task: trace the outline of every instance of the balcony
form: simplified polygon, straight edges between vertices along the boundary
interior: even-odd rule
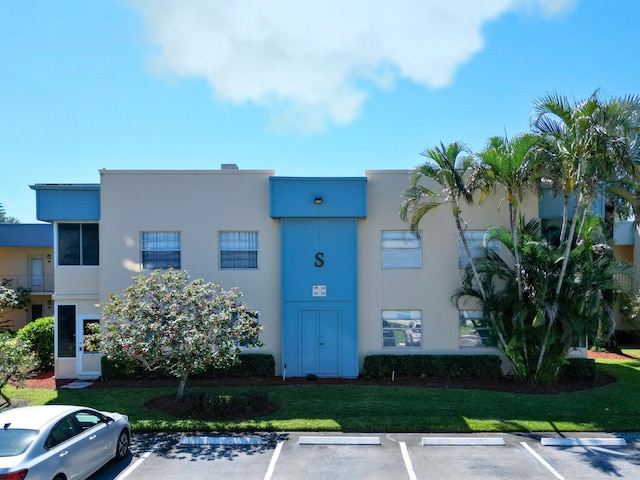
[[[31,294],[54,294],[54,275],[22,275],[0,274],[0,285],[16,290],[21,288],[30,290]]]

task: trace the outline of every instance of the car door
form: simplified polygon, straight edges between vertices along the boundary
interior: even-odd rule
[[[78,437],[77,441],[83,444],[83,455],[85,456],[86,462],[93,466],[94,469],[102,465],[112,458],[115,451],[115,444],[114,439],[109,430],[109,426],[105,421],[105,417],[100,413],[90,410],[82,410],[73,414],[75,420],[82,430]]]
[[[49,451],[50,459],[65,469],[68,480],[73,480],[85,477],[90,467],[86,462],[86,447],[81,443],[77,442],[81,429],[71,414],[65,417],[54,426],[48,436],[45,442],[45,446]]]

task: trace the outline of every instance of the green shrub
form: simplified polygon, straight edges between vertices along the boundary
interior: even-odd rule
[[[362,374],[366,378],[371,379],[389,377],[393,374],[400,377],[404,376],[427,377],[435,376],[449,379],[456,378],[465,378],[470,379],[477,378],[488,379],[499,378],[502,374],[500,357],[493,355],[373,355],[365,357]]]
[[[560,380],[586,380],[591,381],[595,380],[597,373],[595,359],[583,358],[572,358],[566,360],[560,368],[559,377]]]
[[[200,417],[205,416],[210,419],[215,420],[230,420],[249,417],[259,414],[273,408],[273,406],[265,392],[257,391],[249,391],[236,394],[215,394],[211,395],[201,392],[184,396],[189,410],[196,413]]]
[[[101,359],[101,366],[102,378],[105,380],[114,380],[136,378],[149,376],[150,372],[145,372],[143,368],[135,363],[135,362],[132,358],[123,356],[110,358],[104,355]]]
[[[269,377],[275,375],[275,360],[272,354],[240,354],[238,364],[225,369],[213,369],[203,374],[197,375],[193,375],[193,378],[214,377],[239,377],[260,376]],[[163,371],[158,371],[150,372],[146,371],[131,358],[123,357],[108,358],[103,356],[101,362],[103,379],[107,380],[111,380],[133,378],[144,378],[162,376],[166,375]]]
[[[10,381],[21,385],[37,365],[37,359],[29,344],[13,335],[0,332],[0,396],[2,400],[0,407],[11,406],[11,399],[2,391],[4,386]]]
[[[212,372],[214,376],[220,376],[220,375],[237,377],[258,376],[262,376],[267,377],[275,375],[275,360],[272,354],[242,354],[238,356],[239,361],[238,364],[231,366],[229,369],[216,371]]]
[[[32,352],[36,355],[39,365],[42,370],[51,370],[54,366],[54,317],[50,316],[37,319],[29,323],[17,332],[17,337],[29,345]]]

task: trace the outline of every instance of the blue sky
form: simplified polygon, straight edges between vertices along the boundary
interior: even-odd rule
[[[256,0],[9,0],[0,2],[0,201],[8,214],[26,223],[35,222],[35,194],[28,186],[37,183],[98,183],[100,169],[218,169],[222,163],[237,163],[241,169],[274,169],[279,176],[361,176],[368,169],[410,169],[421,162],[420,150],[459,139],[479,151],[489,136],[519,133],[527,129],[534,99],[548,92],[559,92],[580,100],[599,88],[605,97],[639,93],[640,70],[637,34],[640,4],[637,0],[384,0],[282,0],[271,2]]]

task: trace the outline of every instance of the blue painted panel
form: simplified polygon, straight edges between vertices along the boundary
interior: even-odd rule
[[[0,247],[53,247],[53,224],[0,224]]]
[[[288,302],[284,304],[282,362],[288,377],[296,377],[314,374],[320,377],[340,377],[353,378],[358,376],[357,318],[355,304],[351,302],[334,303],[320,302]]]
[[[30,187],[36,191],[36,211],[37,219],[43,221],[55,221],[70,220],[87,221],[100,219],[100,187],[96,184],[42,185],[38,184]]]
[[[302,375],[313,374],[319,374],[319,356],[320,352],[319,343],[319,315],[317,310],[300,310],[298,318],[299,318],[300,346],[299,362],[300,364],[300,372]]]
[[[540,219],[547,219],[562,218],[564,206],[564,197],[561,195],[556,195],[552,188],[547,187],[543,187],[542,194],[539,199],[538,207]],[[604,216],[604,200],[602,195],[597,195],[591,207],[592,212],[600,216]],[[575,204],[575,195],[569,195],[568,206],[569,218],[571,217]]]
[[[339,348],[340,344],[339,328],[340,318],[340,310],[321,310],[318,312],[319,330],[319,373],[323,376],[334,376],[338,375],[340,371],[339,366],[340,352]]]
[[[304,178],[282,177],[270,177],[270,185],[271,217],[276,218],[325,218],[329,217],[348,218],[364,218],[366,214],[366,178]]]
[[[355,301],[356,296],[357,246],[357,224],[355,219],[283,219],[281,224],[282,234],[281,238],[282,244],[283,272],[283,301]],[[320,297],[313,295],[314,286],[326,287],[326,296]]]

